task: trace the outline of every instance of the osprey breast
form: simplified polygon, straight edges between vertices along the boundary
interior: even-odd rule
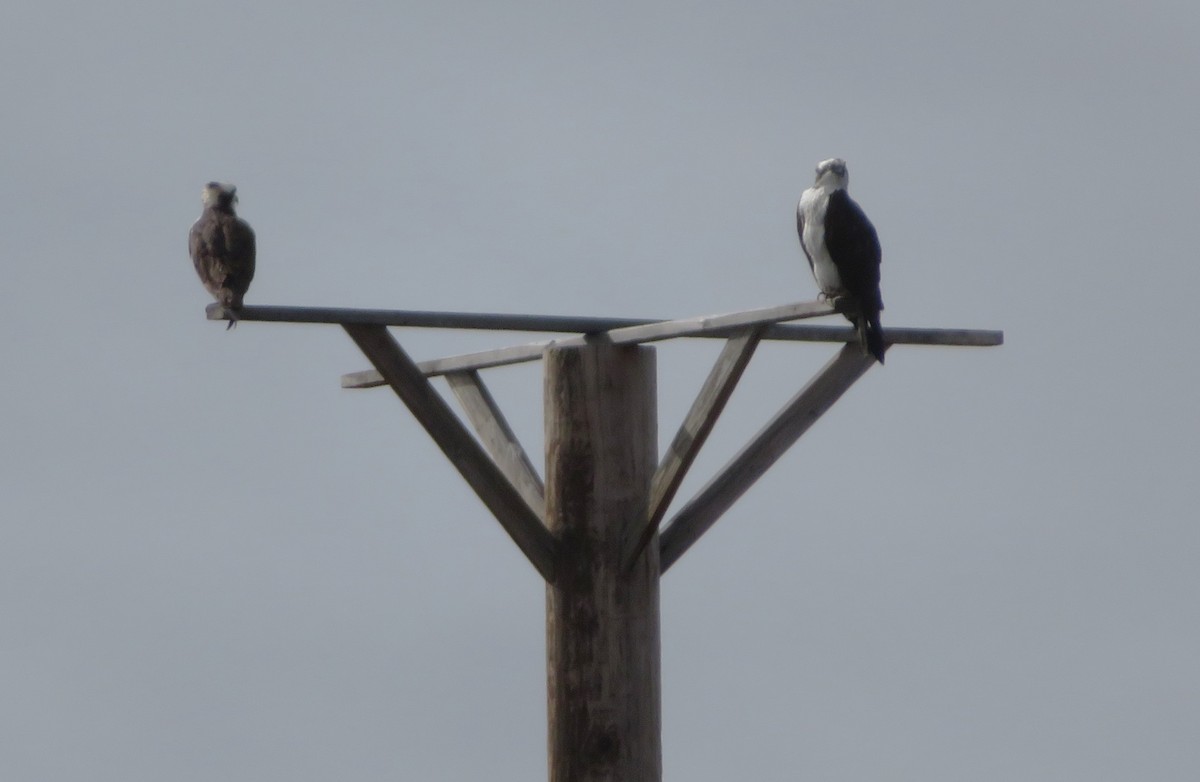
[[[801,239],[812,262],[814,276],[821,291],[828,295],[838,295],[844,290],[838,270],[829,253],[825,238],[825,223],[826,213],[829,202],[828,194],[821,189],[811,188],[803,193],[799,206],[803,219],[803,233]]]

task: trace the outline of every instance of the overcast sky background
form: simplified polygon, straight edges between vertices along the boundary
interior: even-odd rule
[[[338,376],[367,364],[337,327],[211,323],[185,247],[204,181],[233,181],[260,243],[251,303],[683,318],[815,298],[815,288],[794,234],[794,205],[819,159],[840,155],[884,245],[884,325],[1004,329],[1003,348],[894,348],[663,580],[664,777],[675,780],[1194,780],[1200,772],[1200,555],[1196,330],[1200,8],[1190,2],[337,3],[15,3],[0,9],[0,231],[5,299],[0,326],[0,778],[8,780],[525,780],[545,777],[544,593],[540,579],[390,391],[341,391]],[[834,351],[833,345],[770,345],[762,347],[679,498],[685,501]],[[659,346],[660,438],[668,442],[721,345],[677,342]],[[485,375],[531,452],[541,453],[541,368],[530,364]],[[417,359],[525,341],[529,335],[400,331],[397,336]]]

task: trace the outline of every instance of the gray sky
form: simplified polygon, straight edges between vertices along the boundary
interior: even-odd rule
[[[794,204],[820,158],[846,157],[855,196],[875,221],[884,246],[884,325],[1004,328],[1002,349],[895,348],[663,580],[664,773],[671,780],[1194,780],[1200,768],[1200,665],[1195,324],[1200,9],[1185,2],[637,3],[15,3],[0,10],[0,85],[4,98],[0,201],[6,296],[0,346],[0,779],[81,780],[539,779],[545,775],[543,588],[535,573],[391,393],[341,391],[337,377],[366,363],[336,327],[210,324],[184,242],[206,180],[234,181],[261,248],[250,302],[679,318],[814,298],[815,289],[794,234]],[[685,500],[831,355],[830,345],[762,347],[682,494]],[[661,437],[670,438],[720,345],[671,343],[659,347]],[[486,377],[532,451],[541,451],[540,370],[536,365],[494,371]],[[401,341],[418,359],[525,340],[524,335],[401,332]]]

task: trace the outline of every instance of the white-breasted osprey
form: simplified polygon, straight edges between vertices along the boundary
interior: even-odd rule
[[[242,307],[244,296],[254,275],[256,250],[255,234],[249,225],[237,216],[233,207],[237,203],[236,186],[209,181],[202,190],[203,213],[191,228],[189,236],[189,251],[196,270],[204,286],[230,315],[228,330],[237,322],[235,312]]]
[[[848,175],[845,161],[838,157],[819,162],[814,185],[803,192],[797,207],[797,224],[801,245],[822,294],[833,300],[838,308],[855,326],[863,352],[874,356],[882,365],[885,350],[879,314],[883,307],[879,285],[880,279],[881,249],[875,229],[863,211],[847,193]]]

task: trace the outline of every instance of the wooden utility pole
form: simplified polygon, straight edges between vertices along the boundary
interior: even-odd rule
[[[623,566],[629,539],[641,533],[657,458],[655,360],[653,347],[598,345],[547,349],[545,359],[546,517],[549,531],[560,543],[555,582],[547,585],[547,657],[550,782],[656,782],[661,779],[660,711],[659,566],[658,545],[648,546],[633,567]]]
[[[391,386],[546,582],[549,773],[551,782],[659,782],[662,776],[659,617],[659,577],[875,363],[860,350],[851,327],[791,324],[787,322],[836,314],[828,302],[802,302],[733,313],[673,320],[320,308],[248,306],[235,313],[239,320],[340,324],[375,368],[342,376],[343,388]],[[761,340],[845,343],[841,350],[673,517],[663,524],[675,495]],[[657,460],[655,350],[642,344],[678,338],[725,339],[725,346],[659,464]],[[544,359],[546,479],[544,483],[480,377],[481,369]],[[572,337],[417,362],[410,358],[387,327],[566,332]],[[994,330],[887,328],[886,344],[984,346],[1003,344],[1003,333]],[[444,375],[475,433],[474,437],[429,381]],[[210,304],[208,318],[224,322],[231,314]]]

